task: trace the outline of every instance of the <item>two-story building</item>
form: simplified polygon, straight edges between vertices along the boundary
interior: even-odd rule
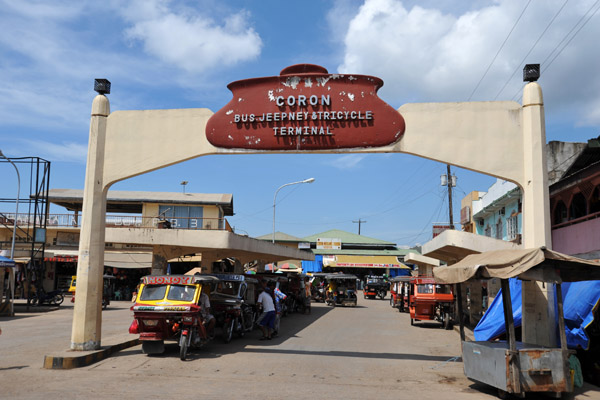
[[[244,264],[252,261],[261,263],[290,259],[309,260],[314,258],[312,253],[255,239],[234,233],[225,217],[233,215],[233,196],[228,194],[173,193],[159,192],[108,191],[106,206],[105,256],[104,260],[105,272],[117,276],[117,289],[122,288],[123,298],[136,286],[141,276],[148,274],[182,273],[199,266],[205,273],[226,269],[242,273]],[[48,202],[65,209],[65,213],[52,213],[47,215],[46,228],[42,236],[45,241],[43,264],[40,268],[32,268],[26,240],[17,241],[15,258],[23,262],[17,267],[17,296],[27,296],[27,281],[46,290],[67,288],[71,277],[77,273],[78,249],[83,195],[81,190],[63,189],[53,189],[48,191]],[[0,241],[7,241],[12,234],[10,226],[0,226]],[[27,218],[18,218],[18,229],[27,224]]]

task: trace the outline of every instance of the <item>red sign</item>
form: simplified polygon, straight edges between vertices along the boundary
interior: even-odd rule
[[[206,129],[207,140],[216,147],[267,150],[311,150],[386,146],[400,139],[405,129],[404,119],[398,112],[377,96],[378,89],[384,85],[382,80],[373,76],[330,74],[324,67],[308,64],[301,64],[284,68],[279,76],[248,79],[230,83],[228,87],[233,93],[233,99],[209,119]]]
[[[158,285],[165,284],[163,285],[190,284],[194,283],[194,276],[187,276],[175,275],[173,276],[147,276],[143,277],[143,283],[147,285]]]

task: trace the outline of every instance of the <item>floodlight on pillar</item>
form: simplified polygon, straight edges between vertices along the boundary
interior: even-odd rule
[[[540,76],[540,64],[526,64],[523,70],[523,81],[526,82],[534,82],[538,80]]]
[[[109,80],[105,79],[95,79],[94,84],[94,91],[101,95],[108,94],[110,94],[111,88],[111,83]]]

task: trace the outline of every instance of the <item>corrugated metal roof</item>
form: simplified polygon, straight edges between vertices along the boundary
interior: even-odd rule
[[[275,240],[278,242],[305,242],[306,240],[281,232],[277,231],[279,232],[275,232]],[[272,240],[273,234],[271,233],[269,234],[264,235],[257,237],[256,238],[256,239],[263,240]]]
[[[381,240],[372,238],[365,236],[352,233],[340,230],[335,229],[305,237],[303,241],[315,243],[318,238],[340,238],[343,245],[350,244],[358,244],[381,245],[395,246],[397,244]]]

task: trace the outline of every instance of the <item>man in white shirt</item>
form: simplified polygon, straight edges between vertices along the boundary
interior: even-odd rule
[[[259,325],[263,334],[260,340],[271,340],[271,335],[274,325],[276,315],[274,303],[273,298],[268,288],[261,292],[258,298],[257,303],[262,306],[264,316],[260,322]]]

